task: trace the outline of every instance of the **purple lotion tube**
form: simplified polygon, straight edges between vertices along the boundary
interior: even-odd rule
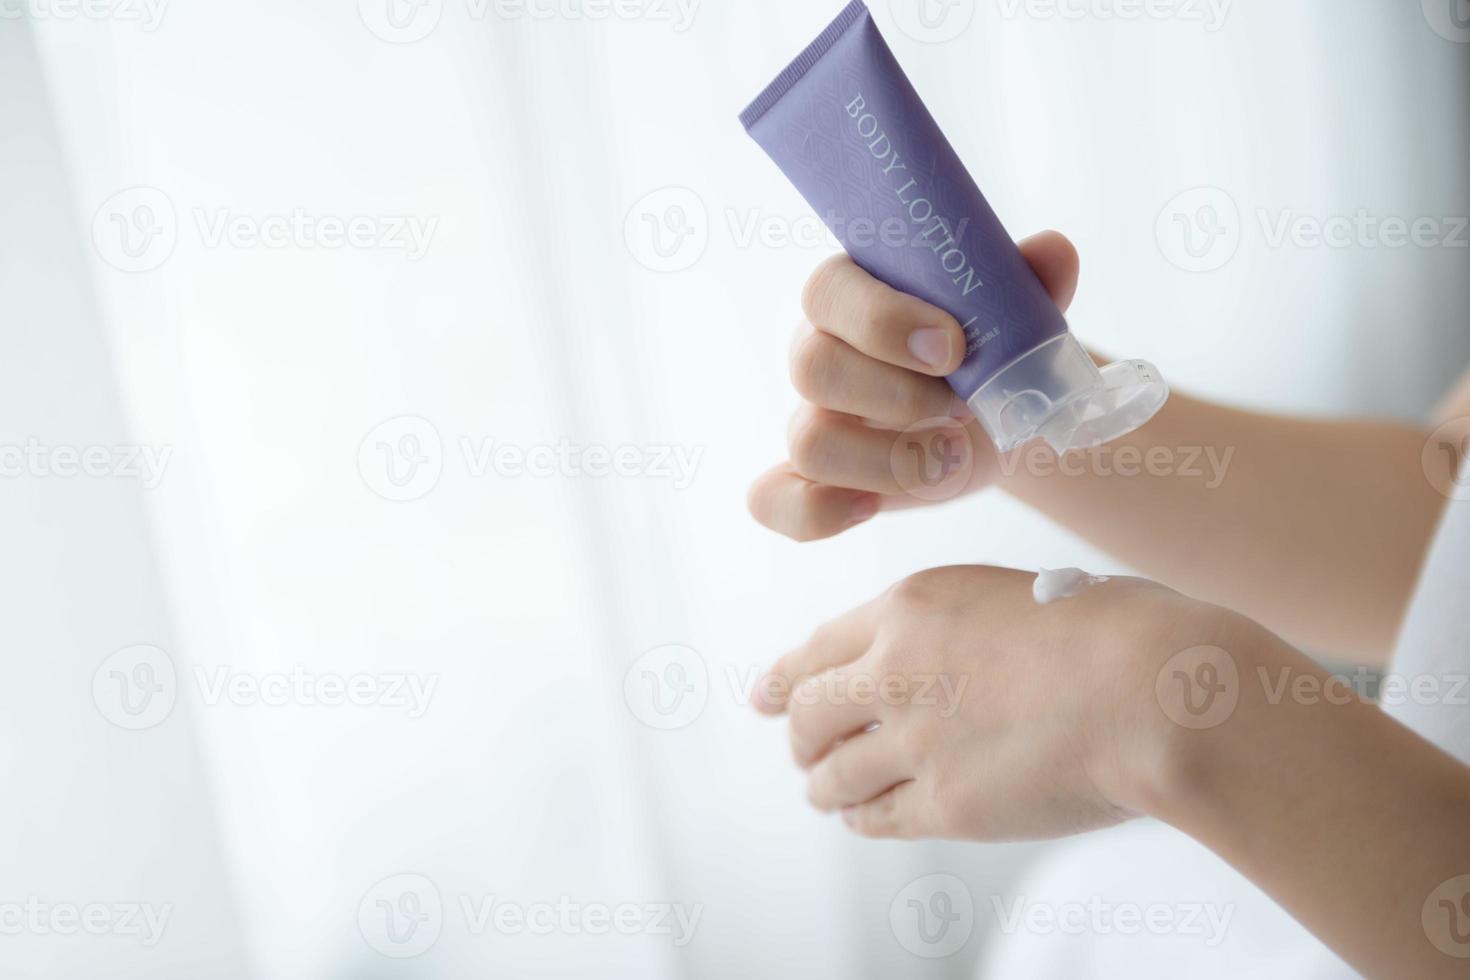
[[[1120,361],[1100,369],[1068,329],[1064,318],[999,221],[898,64],[861,0],[854,0],[740,116],[741,122],[821,217],[858,265],[883,282],[948,311],[964,326],[967,347],[963,365],[947,379],[1003,453],[1041,437],[1058,452],[1100,445],[1142,426],[1163,406],[1169,392],[1154,366],[1142,360]]]

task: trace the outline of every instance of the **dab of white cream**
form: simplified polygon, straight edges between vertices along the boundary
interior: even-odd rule
[[[1108,576],[1093,576],[1078,568],[1067,568],[1056,570],[1041,569],[1033,585],[1033,597],[1038,604],[1045,604],[1061,599],[1073,597],[1090,587],[1107,582]]]

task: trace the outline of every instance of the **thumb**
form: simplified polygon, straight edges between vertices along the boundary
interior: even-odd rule
[[[1070,305],[1076,292],[1079,275],[1079,258],[1075,246],[1062,233],[1048,230],[1029,237],[1018,243],[1018,247],[1059,308],[1064,313]]]

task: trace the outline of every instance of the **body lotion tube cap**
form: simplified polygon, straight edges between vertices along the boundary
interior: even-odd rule
[[[1093,448],[1135,430],[1154,416],[1168,398],[1168,388],[1153,365],[1143,360],[1118,361],[1100,369],[1070,331],[1042,343],[998,370],[966,402],[1001,452],[1011,451],[1034,439],[1042,438],[1057,452]]]

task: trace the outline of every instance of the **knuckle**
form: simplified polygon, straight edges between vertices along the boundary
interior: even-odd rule
[[[933,571],[925,570],[907,577],[895,584],[888,593],[889,603],[901,611],[905,610],[926,608],[933,603],[934,593]]]
[[[958,403],[956,394],[943,382],[925,377],[916,383],[912,378],[905,377],[894,397],[895,403],[903,406],[906,418],[929,422],[936,425],[943,425],[946,431],[953,428],[966,436],[965,429],[948,425]]]
[[[926,828],[931,835],[944,839],[952,839],[960,835],[960,826],[957,816],[959,809],[954,802],[959,793],[957,780],[950,778],[936,778],[931,787],[929,804],[924,807]]]
[[[896,584],[890,591],[889,598],[900,611],[908,610],[929,613],[940,613],[946,611],[956,600],[954,585],[957,567],[937,567],[923,570],[913,574]],[[973,601],[972,595],[968,601]]]
[[[911,766],[917,768],[925,765],[932,756],[938,740],[937,731],[930,726],[919,724],[909,724],[899,737],[900,751]]]
[[[852,824],[853,828],[860,836],[871,839],[892,838],[896,836],[890,823],[879,816],[871,812],[869,807],[865,807],[856,816]]]
[[[814,323],[819,323],[835,305],[835,298],[841,288],[845,276],[847,259],[843,256],[835,256],[820,264],[808,279],[803,288],[801,303],[803,312]]]
[[[752,517],[766,527],[771,527],[773,519],[773,509],[771,505],[771,491],[769,485],[766,481],[762,480],[753,483],[747,492],[746,501],[747,508]]]
[[[782,655],[767,669],[766,677],[788,689],[785,693],[789,693],[789,684],[792,662],[797,652],[793,651]]]
[[[835,760],[829,758],[813,770],[807,785],[808,800],[812,806],[823,811],[829,811],[835,808],[845,791],[845,785],[841,773]]]
[[[830,756],[824,765],[825,773],[825,781],[836,793],[841,793],[850,787],[851,781],[850,765],[844,754],[839,751]]]
[[[747,506],[753,518],[763,526],[798,542],[818,540],[830,536],[834,530],[826,516],[825,496],[831,488],[802,478],[778,489],[760,484],[753,486],[747,497]]]
[[[794,721],[789,730],[789,740],[791,753],[794,761],[801,767],[805,767],[806,763],[807,751],[804,739],[799,733]]]
[[[820,402],[831,391],[839,368],[840,349],[838,341],[822,332],[814,330],[799,339],[793,348],[790,369],[791,380],[798,393],[811,402]]]
[[[834,451],[834,439],[831,425],[825,416],[813,411],[802,411],[794,418],[788,437],[788,446],[791,462],[798,472],[809,479],[815,479],[829,469]]]
[[[826,808],[824,804],[826,798],[825,791],[821,783],[821,773],[815,773],[807,779],[806,790],[807,803],[820,811]]]
[[[901,647],[890,642],[877,644],[872,653],[873,671],[880,684],[891,683],[893,678],[905,676],[908,666],[907,657]]]
[[[808,540],[829,539],[849,529],[854,524],[853,505],[858,498],[853,493],[862,493],[844,485],[850,481],[833,471],[831,483],[808,481],[805,487],[801,504],[802,530]]]
[[[897,837],[897,828],[895,818],[897,792],[889,792],[862,807],[860,825],[865,836],[876,837]]]
[[[808,648],[816,650],[822,650],[830,648],[838,643],[842,637],[842,631],[834,621],[829,620],[822,623],[812,630],[807,643]]]
[[[898,329],[906,320],[902,294],[885,287],[872,289],[864,295],[854,314],[853,331],[860,340],[858,346],[871,351],[876,351],[886,360],[897,360],[892,351],[903,348],[903,344],[894,342]]]
[[[921,383],[915,383],[911,378],[904,376],[894,381],[889,397],[889,403],[900,409],[905,420],[922,421],[937,417],[934,411],[937,399],[932,389],[928,386]]]
[[[794,760],[802,767],[806,767],[811,760],[813,753],[812,740],[809,733],[809,713],[799,701],[793,699],[790,709],[789,736],[790,745]]]

